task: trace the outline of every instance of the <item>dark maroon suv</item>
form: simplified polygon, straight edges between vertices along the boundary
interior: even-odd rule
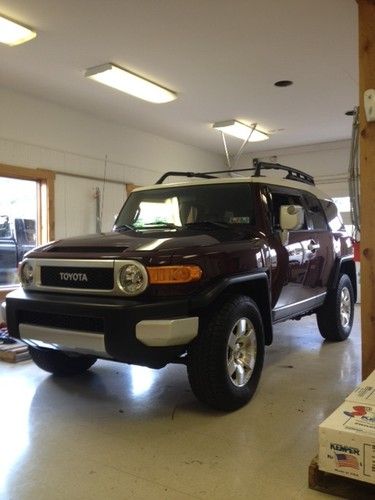
[[[251,177],[214,177],[218,172],[210,174],[176,173],[194,180],[163,185],[166,175],[154,186],[137,189],[129,196],[117,219],[113,232],[58,240],[29,252],[19,268],[22,288],[6,296],[6,314],[10,334],[28,343],[32,358],[38,366],[57,375],[73,375],[88,369],[99,358],[157,368],[173,363],[185,363],[192,390],[199,400],[215,408],[230,411],[240,407],[250,400],[256,389],[263,365],[264,346],[272,343],[274,323],[316,313],[320,334],[329,341],[345,340],[351,331],[356,293],[356,278],[351,238],[345,232],[342,221],[332,200],[316,188],[312,177],[293,168],[256,162]],[[272,168],[278,170],[276,178],[261,175]]]

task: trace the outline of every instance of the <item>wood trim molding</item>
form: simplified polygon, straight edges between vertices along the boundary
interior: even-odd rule
[[[43,235],[46,241],[54,239],[55,225],[55,208],[54,191],[55,173],[49,170],[36,168],[28,168],[11,165],[3,164],[0,163],[0,177],[5,177],[23,180],[29,180],[39,182],[42,190],[45,190],[41,198],[42,203],[44,202],[46,206],[42,206],[41,208],[46,210],[47,216],[46,221],[47,227],[43,227],[40,220]],[[7,294],[19,287],[17,285],[13,286],[0,288],[0,302],[4,301]]]
[[[135,189],[139,187],[141,187],[141,186],[130,183],[126,183],[126,192],[128,196],[129,196],[131,192]]]
[[[49,170],[37,168],[28,168],[10,165],[0,163],[0,176],[5,177],[9,177],[29,180],[33,180],[40,181],[45,180],[54,181],[55,177],[55,173]]]
[[[54,189],[55,173],[49,170],[36,168],[28,168],[4,164],[0,164],[0,177],[6,177],[18,179],[29,180],[40,182],[42,189],[45,189],[47,194],[46,203],[47,207],[42,207],[47,210],[48,215],[47,220],[47,227],[42,229],[45,235],[45,240],[53,240],[55,232],[55,210]]]
[[[359,138],[361,183],[360,184],[361,226],[361,297],[362,341],[362,377],[366,378],[375,368],[375,338],[374,334],[375,318],[374,312],[375,304],[375,227],[374,223],[375,201],[375,122],[366,122],[363,104],[363,96],[366,89],[375,88],[375,0],[359,0],[358,4],[359,40],[359,92],[360,114],[360,129]]]

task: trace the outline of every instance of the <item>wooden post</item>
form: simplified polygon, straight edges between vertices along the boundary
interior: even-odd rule
[[[362,377],[366,378],[375,368],[375,122],[366,123],[363,96],[365,89],[375,89],[375,0],[357,0],[359,16],[359,56],[360,90],[359,98],[360,112],[360,178],[361,191],[360,198],[361,220],[361,308],[362,330]]]

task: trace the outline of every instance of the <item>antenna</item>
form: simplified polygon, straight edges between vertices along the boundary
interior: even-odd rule
[[[106,182],[107,174],[108,156],[106,153],[105,158],[104,165],[103,182],[102,193],[100,211],[100,232],[102,228],[103,213],[103,209],[105,193]]]
[[[96,187],[94,191],[94,197],[96,205],[96,233],[100,233],[101,231],[101,227],[100,208],[100,200],[101,196],[100,189],[99,187]]]

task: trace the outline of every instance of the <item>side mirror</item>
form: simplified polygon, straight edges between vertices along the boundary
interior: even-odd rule
[[[280,208],[280,222],[281,236],[282,244],[286,245],[288,242],[289,236],[288,232],[291,230],[298,230],[302,228],[304,224],[305,217],[304,210],[302,206],[294,205],[282,205]]]

